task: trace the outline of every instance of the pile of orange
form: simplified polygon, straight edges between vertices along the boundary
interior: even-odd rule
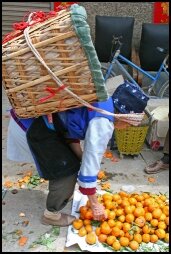
[[[105,207],[105,211],[107,215],[107,219],[105,221],[101,221],[96,228],[92,227],[93,218],[93,214],[88,200],[85,206],[81,206],[79,210],[81,216],[73,222],[73,227],[78,230],[78,233],[80,237],[86,236],[85,239],[89,244],[95,244],[98,238],[99,242],[107,244],[115,250],[119,250],[123,247],[129,247],[133,250],[137,250],[142,242],[146,243],[150,242],[154,243],[160,240],[162,240],[168,243],[169,241],[169,205],[167,202],[167,197],[162,194],[153,194],[144,192],[140,193],[134,193],[130,194],[123,191],[118,192],[120,193],[106,193],[98,197],[99,202]]]

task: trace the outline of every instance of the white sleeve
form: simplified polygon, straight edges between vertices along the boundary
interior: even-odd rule
[[[112,122],[106,118],[102,117],[97,117],[92,119],[89,123],[86,134],[84,142],[84,148],[83,152],[82,161],[78,178],[78,183],[81,187],[86,188],[91,188],[96,187],[96,185],[97,175],[100,169],[100,166],[103,155],[106,150],[109,140],[111,139],[114,128],[114,126],[113,122]]]

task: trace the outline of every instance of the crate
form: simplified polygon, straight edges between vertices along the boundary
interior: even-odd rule
[[[10,103],[18,117],[23,118],[35,117],[82,106],[84,101],[90,103],[97,101],[105,101],[108,97],[100,64],[91,39],[89,26],[86,22],[86,13],[85,8],[75,4],[68,9],[59,11],[56,15],[50,16],[45,20],[38,22],[29,23],[29,37],[33,45],[36,49],[45,63],[60,81],[61,85],[56,82],[46,68],[38,59],[30,48],[24,34],[20,32],[18,35],[2,45],[2,76],[4,88]],[[11,36],[15,35],[15,31],[12,35]],[[33,15],[36,17],[36,13]]]
[[[138,127],[133,126],[129,126],[125,128],[119,129],[120,128],[115,128],[115,138],[118,150],[120,154],[131,155],[138,155],[141,151],[146,137],[149,126],[148,125],[146,126],[136,126]]]

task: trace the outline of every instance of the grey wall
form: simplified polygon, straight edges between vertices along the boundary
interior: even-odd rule
[[[95,15],[113,16],[126,17],[124,16],[130,17],[134,17],[135,19],[134,27],[133,40],[133,44],[137,49],[139,46],[139,42],[141,35],[141,29],[142,23],[152,23],[153,17],[153,8],[154,2],[79,2],[80,5],[84,6],[87,12],[88,17],[87,21],[90,26],[92,39],[94,42],[95,36]]]

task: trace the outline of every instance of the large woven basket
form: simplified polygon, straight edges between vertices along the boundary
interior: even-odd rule
[[[84,8],[74,3],[70,9],[58,12],[55,16],[51,17],[44,21],[38,22],[29,26],[29,37],[33,45],[38,52],[45,63],[60,81],[62,85],[57,84],[48,71],[36,57],[28,45],[25,35],[23,33],[2,45],[2,69],[3,85],[9,100],[17,115],[21,118],[37,117],[43,115],[59,111],[63,111],[70,108],[79,107],[83,105],[79,98],[87,102],[91,103],[95,101],[105,101],[108,97],[100,65],[91,39],[89,26],[86,22],[86,13]],[[69,91],[76,95],[74,98]]]

